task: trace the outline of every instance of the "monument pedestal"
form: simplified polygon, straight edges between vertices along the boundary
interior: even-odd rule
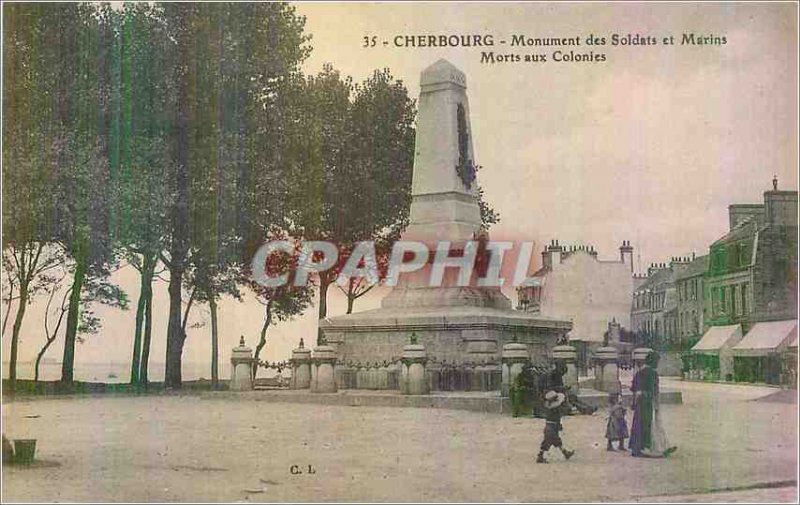
[[[420,344],[425,346],[428,358],[435,362],[459,363],[483,361],[499,365],[503,346],[514,341],[515,334],[518,342],[528,347],[532,364],[547,365],[549,351],[559,339],[571,329],[571,322],[532,316],[527,312],[463,306],[459,307],[432,307],[424,309],[378,309],[326,319],[320,322],[326,341],[331,345],[335,344],[338,351],[338,358],[345,362],[376,362],[400,358],[411,334],[415,333]]]

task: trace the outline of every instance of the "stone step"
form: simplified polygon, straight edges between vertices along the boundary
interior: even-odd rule
[[[345,406],[424,408],[437,408],[503,414],[511,412],[510,398],[501,397],[498,391],[486,392],[435,392],[425,395],[403,395],[396,391],[343,390],[334,393],[311,393],[307,390],[257,390],[237,393],[225,392],[207,392],[200,396],[205,399],[257,401],[273,403],[296,403]],[[579,399],[601,409],[607,405],[608,394],[600,391],[583,389],[578,394]],[[661,404],[682,404],[682,399],[680,391],[661,391]],[[623,402],[629,405],[631,395],[623,393]]]

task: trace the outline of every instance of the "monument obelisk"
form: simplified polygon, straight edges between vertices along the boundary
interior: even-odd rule
[[[421,79],[409,224],[401,239],[427,243],[431,259],[435,256],[437,243],[448,240],[451,249],[458,250],[468,241],[474,241],[481,233],[481,220],[476,175],[476,169],[465,74],[447,61],[442,59],[422,71]],[[382,302],[383,308],[454,306],[482,306],[510,310],[512,303],[498,288],[478,287],[476,274],[467,286],[457,286],[456,271],[446,271],[442,284],[433,288],[428,285],[431,267],[429,263],[423,269],[401,276],[397,286]]]
[[[515,340],[527,344],[532,360],[543,362],[556,341],[571,329],[571,322],[550,319],[511,309],[511,301],[496,287],[478,286],[476,271],[468,284],[457,282],[458,269],[446,268],[442,284],[429,286],[431,263],[422,269],[401,275],[398,283],[382,301],[380,308],[326,319],[319,324],[328,344],[334,347],[340,360],[346,362],[372,363],[393,360],[399,357],[413,332],[434,362],[498,364],[502,345]],[[433,259],[437,244],[449,241],[449,251],[457,250],[470,241],[475,241],[482,231],[465,74],[445,60],[440,60],[422,71],[419,102],[409,224],[401,238],[426,243]]]
[[[430,241],[447,240],[457,241],[472,240],[480,229],[481,222],[474,168],[474,153],[465,75],[446,60],[439,60],[422,72],[421,77],[412,186],[412,200],[410,212],[410,223],[405,232],[403,239]]]

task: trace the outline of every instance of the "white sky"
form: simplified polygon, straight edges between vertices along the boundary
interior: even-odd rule
[[[493,239],[537,240],[536,262],[543,243],[557,237],[561,243],[593,244],[602,258],[617,258],[620,241],[630,239],[643,270],[651,262],[667,262],[670,256],[706,253],[708,245],[727,230],[727,206],[731,203],[760,203],[775,174],[782,190],[798,188],[797,11],[796,4],[501,4],[326,3],[298,5],[298,11],[306,16],[314,50],[304,69],[315,74],[327,61],[359,82],[378,68],[388,67],[417,97],[420,71],[440,58],[446,58],[466,73],[476,161],[485,168],[478,176],[488,199],[503,221],[492,230]],[[661,37],[686,32],[727,37],[726,46],[652,46],[595,48],[606,53],[606,63],[480,64],[480,51],[473,48],[361,48],[365,34],[391,41],[397,34],[493,34],[497,40],[521,33],[531,37],[576,36],[637,33]],[[100,310],[106,328],[77,347],[77,362],[129,361],[134,319],[133,307],[127,312]],[[223,377],[228,375],[229,350],[243,333],[253,346],[261,324],[262,308],[251,300],[243,304],[225,300],[221,307]],[[273,329],[265,357],[285,360],[301,336],[312,343],[316,329],[316,308],[297,320]],[[167,307],[166,284],[156,285],[154,340],[151,361],[163,362]],[[42,327],[42,304],[34,305],[26,317],[20,354],[23,361],[35,358]],[[189,333],[184,360],[209,362],[209,325]],[[139,288],[135,272],[123,271],[117,276],[135,303]],[[329,316],[345,313],[345,302],[333,289],[329,297]],[[357,301],[356,311],[378,306],[379,295]],[[60,359],[64,342],[59,338],[47,356]],[[526,52],[498,44],[495,52]],[[195,319],[208,320],[207,311],[198,310]],[[6,360],[10,339],[3,338],[3,349]]]

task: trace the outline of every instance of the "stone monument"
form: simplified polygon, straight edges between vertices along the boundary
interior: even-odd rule
[[[467,283],[458,281],[459,268],[445,268],[442,282],[433,287],[428,284],[432,267],[430,262],[420,270],[401,274],[397,284],[383,300],[379,309],[324,319],[320,324],[326,342],[335,349],[340,362],[372,362],[400,358],[412,332],[416,333],[432,366],[444,360],[450,363],[481,363],[484,368],[496,366],[499,374],[502,348],[516,336],[528,348],[533,363],[544,363],[556,341],[571,329],[571,323],[511,309],[511,302],[498,287],[479,286],[477,268]],[[412,198],[409,224],[401,238],[426,243],[432,260],[438,243],[448,240],[454,258],[467,242],[488,237],[482,234],[474,154],[465,75],[448,61],[440,60],[422,71],[412,186]]]

